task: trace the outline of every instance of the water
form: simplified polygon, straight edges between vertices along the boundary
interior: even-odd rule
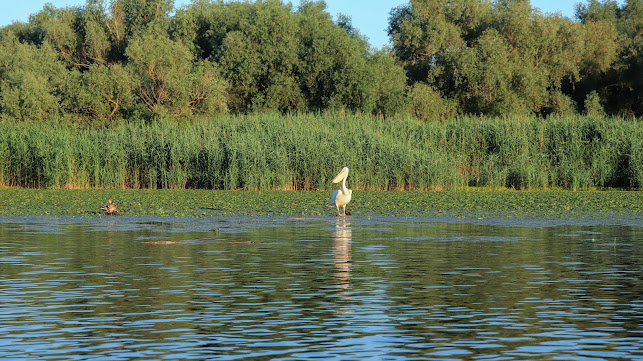
[[[237,360],[413,360],[442,359],[465,360],[642,360],[643,354],[643,222],[560,222],[503,220],[330,217],[295,218],[241,217],[202,218],[104,217],[97,219],[41,217],[2,218],[0,224],[0,359],[7,360],[41,359],[46,360]]]

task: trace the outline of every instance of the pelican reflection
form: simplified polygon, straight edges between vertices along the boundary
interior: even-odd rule
[[[337,281],[338,294],[344,296],[349,296],[351,273],[351,248],[352,230],[348,221],[344,217],[336,219],[335,224],[335,228],[333,234],[333,247],[335,274],[335,277]]]

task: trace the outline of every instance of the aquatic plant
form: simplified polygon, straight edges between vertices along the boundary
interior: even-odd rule
[[[161,121],[148,124],[131,122],[105,129],[80,129],[63,125],[21,124],[0,123],[0,185],[48,188],[196,188],[238,190],[303,190],[330,189],[334,172],[344,166],[352,168],[350,186],[357,190],[441,190],[474,187],[532,189],[554,188],[579,189],[619,187],[637,189],[643,184],[643,122],[635,120],[581,117],[559,118],[491,118],[469,117],[441,123],[428,123],[363,116],[297,114],[284,116],[270,115],[228,116],[182,124]]]
[[[336,209],[327,207],[330,191],[254,191],[126,189],[32,189],[11,187],[13,188],[0,188],[0,216],[59,215],[87,217],[101,217],[106,215],[100,208],[108,198],[118,203],[118,216],[144,216],[148,215],[186,217],[249,215],[254,216],[336,216]],[[410,191],[406,192],[388,191],[360,191],[351,202],[352,217],[388,216],[449,217],[461,217],[481,219],[493,217],[567,219],[575,217],[594,218],[614,218],[632,217],[640,219],[643,215],[643,193],[639,191],[586,191],[574,192],[545,190],[529,191]]]

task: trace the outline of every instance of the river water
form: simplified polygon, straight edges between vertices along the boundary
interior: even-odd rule
[[[643,360],[643,223],[637,220],[619,221],[490,220],[375,217],[231,217],[177,218],[137,216],[85,218],[33,216],[0,218],[0,360],[81,360],[432,360]]]

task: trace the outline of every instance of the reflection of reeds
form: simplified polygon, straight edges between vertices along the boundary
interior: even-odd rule
[[[328,189],[336,168],[351,166],[351,189],[457,189],[469,186],[524,188],[561,187],[571,189],[598,187],[625,187],[640,188],[643,183],[643,122],[618,119],[566,118],[535,119],[490,119],[473,117],[440,123],[424,123],[353,116],[307,115],[253,115],[245,117],[230,116],[189,124],[157,122],[151,124],[129,123],[102,130],[80,129],[58,125],[0,123],[0,185],[33,187],[76,188],[191,188],[234,189]]]

